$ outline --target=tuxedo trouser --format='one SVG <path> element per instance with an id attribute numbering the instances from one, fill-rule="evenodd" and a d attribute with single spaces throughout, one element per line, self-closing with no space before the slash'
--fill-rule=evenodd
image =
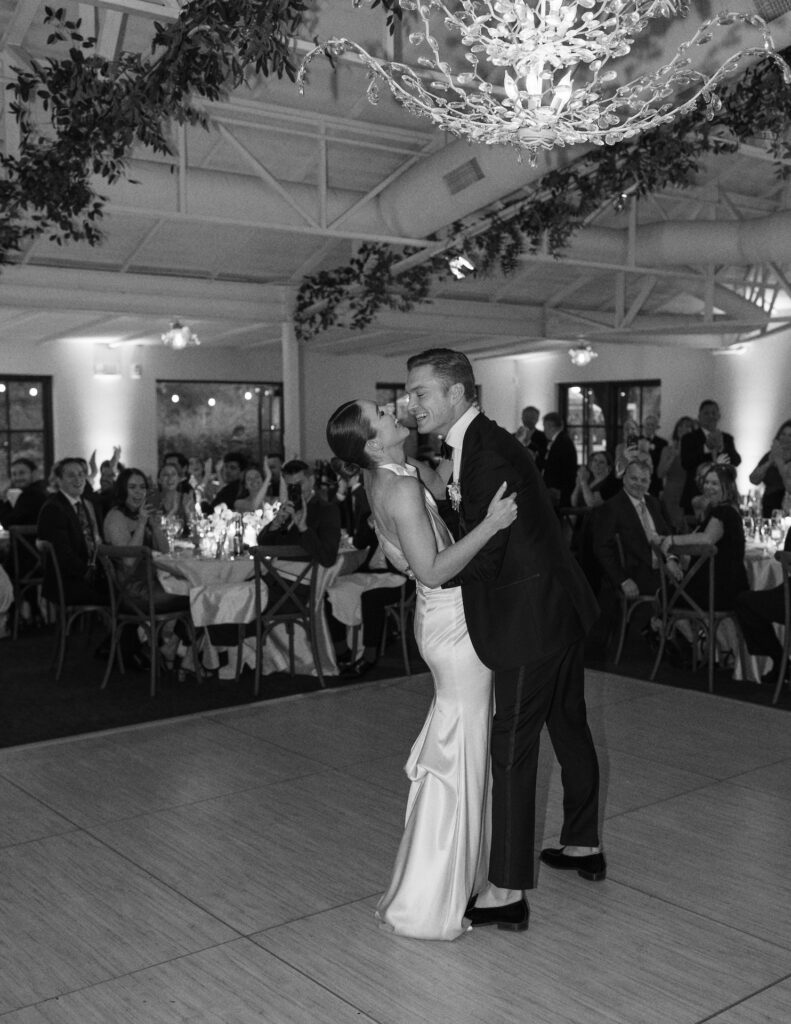
<path id="1" fill-rule="evenodd" d="M 580 639 L 564 650 L 516 669 L 494 672 L 495 710 L 491 738 L 493 786 L 492 815 L 492 839 L 489 881 L 499 887 L 515 889 L 534 888 L 535 803 L 540 736 L 545 722 L 561 769 L 564 817 L 560 840 L 562 845 L 598 846 L 599 769 L 595 748 L 588 724 L 584 696 L 584 641 Z"/>

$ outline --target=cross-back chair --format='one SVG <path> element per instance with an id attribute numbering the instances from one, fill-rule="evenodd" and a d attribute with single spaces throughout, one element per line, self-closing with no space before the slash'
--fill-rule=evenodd
<path id="1" fill-rule="evenodd" d="M 708 671 L 708 691 L 713 692 L 717 628 L 723 620 L 730 618 L 736 623 L 737 635 L 742 642 L 734 610 L 714 610 L 714 590 L 716 545 L 703 542 L 698 544 L 681 546 L 673 553 L 689 556 L 690 561 L 679 582 L 670 575 L 664 558 L 659 560 L 660 582 L 660 603 L 662 623 L 659 647 L 650 678 L 655 679 L 665 648 L 667 640 L 675 627 L 681 620 L 688 620 L 704 630 Z M 702 605 L 688 592 L 689 584 L 700 573 L 706 578 L 707 601 Z M 695 658 L 697 649 L 693 642 L 693 658 Z"/>
<path id="2" fill-rule="evenodd" d="M 37 526 L 33 525 L 17 525 L 9 527 L 9 532 L 14 608 L 13 612 L 12 639 L 17 640 L 23 605 L 27 601 L 33 610 L 34 620 L 39 610 L 40 589 L 44 581 L 44 568 L 41 551 L 36 547 Z"/>
<path id="3" fill-rule="evenodd" d="M 124 628 L 142 626 L 148 635 L 150 666 L 150 696 L 155 696 L 162 659 L 159 642 L 165 624 L 183 622 L 186 626 L 193 651 L 196 676 L 201 683 L 201 666 L 197 651 L 197 638 L 187 599 L 176 595 L 165 595 L 166 600 L 158 601 L 155 571 L 151 549 L 143 546 L 125 546 L 99 545 L 98 557 L 107 577 L 109 587 L 112 634 L 107 668 L 101 686 L 103 690 L 107 685 L 113 665 L 117 660 L 120 671 L 124 672 L 123 658 L 120 643 L 121 634 Z"/>
<path id="4" fill-rule="evenodd" d="M 267 545 L 250 548 L 254 561 L 255 611 L 256 644 L 254 678 L 254 695 L 259 696 L 261 678 L 263 647 L 268 637 L 277 626 L 284 626 L 288 639 L 289 670 L 291 675 L 295 674 L 294 630 L 297 625 L 304 628 L 320 685 L 325 686 L 318 636 L 323 609 L 319 594 L 318 577 L 321 567 L 319 562 L 308 555 L 303 548 L 293 545 Z M 264 585 L 269 596 L 265 602 L 263 595 Z M 241 658 L 237 657 L 237 666 L 241 665 Z"/>
<path id="5" fill-rule="evenodd" d="M 49 595 L 50 603 L 54 605 L 56 617 L 56 636 L 53 660 L 56 665 L 55 680 L 60 679 L 64 663 L 67 639 L 74 623 L 83 616 L 89 615 L 98 616 L 112 629 L 112 615 L 108 605 L 97 603 L 76 604 L 66 602 L 63 580 L 56 553 L 50 541 L 37 539 L 36 546 L 41 555 L 44 575 L 54 582 L 55 593 Z"/>

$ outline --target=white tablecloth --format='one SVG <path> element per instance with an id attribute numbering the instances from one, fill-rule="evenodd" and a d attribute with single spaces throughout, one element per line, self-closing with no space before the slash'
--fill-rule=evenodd
<path id="1" fill-rule="evenodd" d="M 156 554 L 155 559 L 159 580 L 166 591 L 189 596 L 191 614 L 195 625 L 200 627 L 219 624 L 245 624 L 253 621 L 255 616 L 254 587 L 251 582 L 254 570 L 252 556 L 243 556 L 233 559 L 204 559 L 182 555 L 164 555 Z M 267 600 L 264 592 L 262 599 Z"/>
<path id="2" fill-rule="evenodd" d="M 160 581 L 168 592 L 189 595 L 192 616 L 196 626 L 227 624 L 245 624 L 255 620 L 255 604 L 252 557 L 246 556 L 235 559 L 204 559 L 182 555 L 155 555 L 155 561 Z M 320 567 L 317 582 L 317 606 L 322 613 L 325 592 L 338 576 L 355 570 L 367 553 L 345 545 L 332 567 Z M 285 626 L 278 626 L 268 636 L 262 655 L 262 673 L 267 674 L 289 670 L 288 639 Z M 323 674 L 333 676 L 339 674 L 325 615 L 319 617 L 318 645 Z M 302 629 L 295 630 L 295 673 L 317 675 L 309 642 Z M 228 662 L 218 669 L 221 678 L 231 678 L 235 676 L 237 651 L 235 647 L 227 649 Z M 242 648 L 243 663 L 253 668 L 255 661 L 255 637 L 247 637 Z M 203 655 L 206 668 L 217 668 L 219 664 L 218 651 L 206 644 Z M 288 573 L 289 562 L 281 560 L 276 563 L 281 571 Z M 292 563 L 297 573 L 304 567 L 304 563 Z M 264 586 L 261 601 L 266 602 L 268 594 Z"/>

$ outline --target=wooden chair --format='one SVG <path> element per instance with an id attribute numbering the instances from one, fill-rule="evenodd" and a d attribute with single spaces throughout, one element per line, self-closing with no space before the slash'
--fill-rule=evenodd
<path id="1" fill-rule="evenodd" d="M 401 646 L 405 672 L 408 676 L 412 674 L 408 643 L 409 634 L 408 630 L 410 621 L 414 616 L 417 592 L 413 587 L 408 594 L 406 580 L 401 586 L 398 600 L 385 606 L 385 620 L 380 649 L 380 658 L 384 651 L 387 643 L 388 623 L 392 622 L 400 636 Z"/>
<path id="2" fill-rule="evenodd" d="M 320 686 L 325 686 L 318 639 L 320 618 L 323 614 L 323 603 L 320 599 L 318 577 L 321 567 L 319 562 L 308 555 L 303 548 L 293 545 L 270 545 L 250 548 L 254 561 L 255 612 L 256 644 L 254 678 L 254 697 L 259 695 L 262 670 L 262 650 L 267 638 L 274 628 L 283 624 L 288 635 L 289 667 L 291 676 L 295 676 L 294 637 L 295 626 L 301 626 L 306 633 Z M 268 592 L 268 603 L 263 602 L 262 584 L 266 585 Z M 237 660 L 237 677 L 242 658 L 240 650 Z M 285 572 L 281 562 L 291 563 Z M 304 595 L 305 587 L 309 588 L 307 600 Z"/>
<path id="3" fill-rule="evenodd" d="M 23 604 L 27 600 L 34 610 L 34 619 L 39 608 L 40 589 L 44 581 L 44 568 L 41 551 L 36 547 L 37 526 L 33 525 L 10 526 L 9 533 L 12 577 L 14 608 L 13 614 L 12 639 L 17 640 Z"/>
<path id="4" fill-rule="evenodd" d="M 113 625 L 111 611 L 108 606 L 96 603 L 80 604 L 70 604 L 66 603 L 63 581 L 56 554 L 50 541 L 38 539 L 35 544 L 41 555 L 44 574 L 55 581 L 55 600 L 49 599 L 55 608 L 56 620 L 56 640 L 52 663 L 57 663 L 55 678 L 60 679 L 64 662 L 67 638 L 74 623 L 84 615 L 96 615 L 103 619 L 112 631 Z"/>
<path id="5" fill-rule="evenodd" d="M 714 669 L 717 628 L 722 621 L 729 618 L 734 619 L 739 639 L 741 635 L 734 610 L 714 610 L 714 560 L 716 556 L 716 545 L 702 542 L 698 544 L 681 546 L 673 553 L 690 556 L 690 561 L 679 583 L 669 574 L 665 561 L 660 558 L 660 600 L 662 623 L 659 648 L 650 678 L 655 679 L 665 648 L 667 639 L 678 622 L 685 619 L 699 626 L 705 633 L 708 670 L 708 691 L 713 692 Z M 708 599 L 705 606 L 698 603 L 688 592 L 689 582 L 701 572 L 707 578 L 707 591 Z M 693 643 L 693 659 L 696 657 L 696 648 Z M 693 670 L 697 666 L 693 660 Z"/>
<path id="6" fill-rule="evenodd" d="M 114 663 L 117 659 L 120 671 L 124 672 L 123 660 L 119 643 L 124 627 L 144 627 L 149 639 L 150 675 L 150 696 L 155 697 L 161 659 L 159 644 L 162 629 L 167 623 L 184 622 L 187 628 L 194 656 L 195 672 L 199 684 L 202 680 L 200 660 L 197 649 L 197 637 L 188 606 L 184 607 L 175 595 L 166 595 L 174 599 L 171 608 L 158 610 L 156 606 L 156 578 L 151 549 L 141 546 L 123 546 L 99 545 L 98 557 L 107 577 L 109 587 L 112 635 L 107 668 L 100 687 L 105 689 Z"/>
<path id="7" fill-rule="evenodd" d="M 784 635 L 783 652 L 778 669 L 777 681 L 772 703 L 777 705 L 782 689 L 786 669 L 791 653 L 791 551 L 779 551 L 775 556 L 776 560 L 780 562 L 783 570 L 784 610 Z"/>
<path id="8" fill-rule="evenodd" d="M 619 635 L 617 649 L 614 658 L 614 664 L 619 664 L 629 624 L 636 609 L 647 604 L 653 605 L 657 603 L 657 594 L 640 594 L 636 597 L 629 598 L 619 586 L 617 591 L 620 614 Z M 624 555 L 620 535 L 616 533 L 615 538 L 620 564 L 624 566 Z"/>

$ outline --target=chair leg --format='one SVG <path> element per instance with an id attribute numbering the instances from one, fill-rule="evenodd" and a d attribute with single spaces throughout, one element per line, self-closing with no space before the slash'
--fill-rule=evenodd
<path id="1" fill-rule="evenodd" d="M 649 679 L 650 681 L 654 681 L 663 656 L 666 643 L 667 633 L 667 627 L 664 626 L 660 631 L 660 642 L 656 657 Z"/>
<path id="2" fill-rule="evenodd" d="M 772 701 L 773 706 L 777 704 L 781 693 L 789 660 L 790 652 L 789 647 L 791 647 L 787 636 L 784 645 L 783 653 L 780 660 L 777 681 Z"/>
<path id="3" fill-rule="evenodd" d="M 326 687 L 318 644 L 318 640 L 313 617 L 311 616 L 308 633 L 314 664 L 316 668 L 317 676 L 321 688 Z"/>
<path id="4" fill-rule="evenodd" d="M 628 613 L 628 606 L 625 600 L 621 600 L 621 618 L 618 643 L 614 659 L 614 665 L 619 664 L 625 640 L 629 618 Z"/>
<path id="5" fill-rule="evenodd" d="M 245 638 L 245 628 L 244 624 L 238 624 L 237 631 L 237 639 L 236 662 L 234 680 L 238 684 L 241 674 L 244 654 L 243 654 Z"/>
<path id="6" fill-rule="evenodd" d="M 406 674 L 411 676 L 411 668 L 409 656 L 406 623 L 402 623 L 401 630 L 401 642 L 404 665 Z"/>
<path id="7" fill-rule="evenodd" d="M 111 631 L 110 648 L 107 665 L 100 689 L 104 690 L 108 683 L 112 668 L 118 653 L 118 659 L 120 663 L 119 635 L 122 627 L 118 627 L 114 622 Z"/>

